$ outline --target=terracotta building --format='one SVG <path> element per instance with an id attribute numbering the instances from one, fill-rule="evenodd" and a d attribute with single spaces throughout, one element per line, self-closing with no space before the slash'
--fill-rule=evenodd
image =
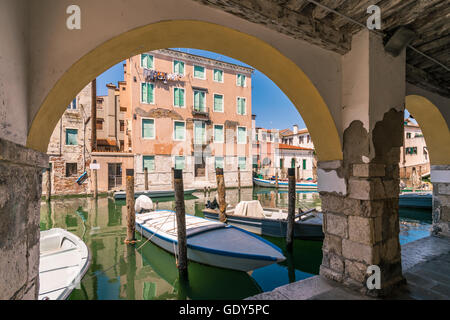
<path id="1" fill-rule="evenodd" d="M 241 186 L 252 185 L 252 153 L 250 140 L 252 124 L 251 119 L 251 78 L 253 69 L 237 65 L 169 49 L 163 49 L 150 52 L 129 58 L 125 65 L 126 99 L 120 98 L 122 103 L 127 106 L 125 150 L 131 150 L 134 155 L 135 178 L 138 189 L 144 189 L 144 167 L 148 168 L 150 185 L 149 189 L 170 189 L 172 185 L 171 168 L 183 169 L 185 187 L 202 188 L 206 186 L 214 186 L 216 182 L 215 167 L 224 167 L 226 186 L 237 186 L 238 166 L 241 172 Z"/>

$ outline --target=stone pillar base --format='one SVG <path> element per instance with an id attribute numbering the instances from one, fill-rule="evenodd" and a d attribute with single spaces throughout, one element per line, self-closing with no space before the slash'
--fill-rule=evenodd
<path id="1" fill-rule="evenodd" d="M 37 299 L 39 290 L 39 274 L 40 204 L 42 177 L 42 170 L 48 166 L 48 158 L 46 154 L 35 151 L 2 139 L 0 139 L 0 282 L 1 286 L 0 295 L 0 300 L 9 299 Z"/>
<path id="2" fill-rule="evenodd" d="M 435 235 L 450 237 L 450 165 L 431 165 L 431 181 L 433 185 L 433 202 L 432 206 L 433 228 L 432 233 Z"/>

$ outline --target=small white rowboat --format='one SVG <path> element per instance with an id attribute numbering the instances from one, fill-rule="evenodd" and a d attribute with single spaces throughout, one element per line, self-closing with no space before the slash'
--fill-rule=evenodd
<path id="1" fill-rule="evenodd" d="M 187 253 L 189 260 L 213 266 L 243 271 L 250 271 L 268 265 L 285 260 L 281 250 L 270 242 L 258 236 L 236 227 L 219 222 L 203 218 L 190 215 L 186 215 Z M 173 254 L 176 250 L 177 242 L 177 236 L 176 217 L 174 211 L 164 210 L 153 211 L 153 212 L 136 215 L 136 230 L 155 244 L 160 247 Z"/>
<path id="2" fill-rule="evenodd" d="M 58 228 L 40 232 L 40 253 L 39 280 L 40 286 L 38 300 L 63 300 L 67 299 L 71 292 L 80 282 L 87 270 L 90 262 L 90 258 L 89 251 L 85 243 L 75 235 L 65 230 Z"/>

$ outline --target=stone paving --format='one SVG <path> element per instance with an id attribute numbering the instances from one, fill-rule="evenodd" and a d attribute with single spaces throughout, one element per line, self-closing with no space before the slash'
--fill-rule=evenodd
<path id="1" fill-rule="evenodd" d="M 411 300 L 450 299 L 450 238 L 433 236 L 417 240 L 402 246 L 402 261 L 403 275 L 407 281 L 406 285 L 400 288 L 391 296 L 387 299 L 406 299 Z M 375 299 L 363 295 L 344 287 L 337 282 L 331 281 L 319 276 L 315 276 L 307 279 L 279 287 L 270 292 L 263 293 L 247 298 L 247 300 L 362 300 Z"/>

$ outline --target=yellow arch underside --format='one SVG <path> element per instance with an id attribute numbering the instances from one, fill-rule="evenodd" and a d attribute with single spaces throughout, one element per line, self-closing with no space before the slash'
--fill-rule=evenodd
<path id="1" fill-rule="evenodd" d="M 450 131 L 445 120 L 437 107 L 427 99 L 421 96 L 415 95 L 410 95 L 406 97 L 405 106 L 417 121 L 423 133 L 430 156 L 430 163 L 433 165 L 445 165 L 450 164 Z"/>

